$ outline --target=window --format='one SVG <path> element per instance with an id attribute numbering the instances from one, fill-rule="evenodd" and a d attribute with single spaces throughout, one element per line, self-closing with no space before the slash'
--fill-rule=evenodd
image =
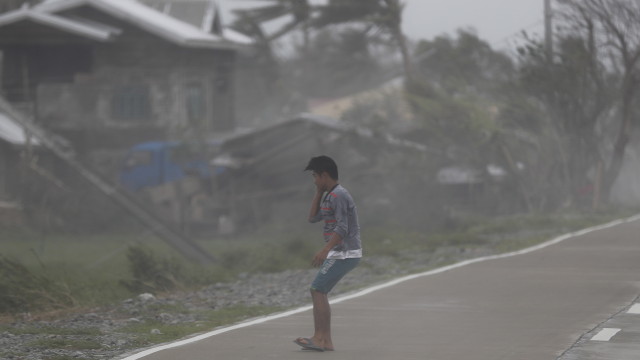
<path id="1" fill-rule="evenodd" d="M 202 84 L 194 83 L 186 85 L 185 101 L 188 122 L 192 124 L 201 122 L 205 116 L 206 109 L 205 105 L 205 101 L 204 90 Z"/>
<path id="2" fill-rule="evenodd" d="M 146 120 L 150 118 L 149 90 L 147 85 L 129 85 L 116 88 L 113 95 L 111 107 L 112 113 L 112 118 L 116 120 L 135 121 Z"/>

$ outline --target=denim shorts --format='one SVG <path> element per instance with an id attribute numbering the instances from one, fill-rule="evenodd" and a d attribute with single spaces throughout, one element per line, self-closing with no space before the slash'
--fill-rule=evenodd
<path id="1" fill-rule="evenodd" d="M 329 259 L 325 260 L 317 274 L 316 277 L 311 286 L 311 290 L 319 292 L 319 293 L 328 294 L 339 281 L 341 279 L 349 272 L 355 268 L 360 263 L 360 258 L 350 258 L 346 259 Z"/>

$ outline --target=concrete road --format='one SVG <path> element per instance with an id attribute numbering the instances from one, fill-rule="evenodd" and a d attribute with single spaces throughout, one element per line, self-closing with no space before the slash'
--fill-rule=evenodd
<path id="1" fill-rule="evenodd" d="M 211 336 L 202 340 L 172 348 L 133 355 L 127 359 L 170 360 L 310 359 L 407 360 L 413 359 L 454 360 L 530 360 L 555 359 L 580 347 L 580 359 L 621 359 L 621 352 L 609 357 L 600 345 L 594 348 L 598 355 L 589 354 L 587 334 L 593 333 L 635 302 L 640 292 L 640 221 L 635 220 L 565 239 L 537 250 L 507 257 L 487 259 L 404 281 L 333 305 L 333 335 L 336 351 L 320 353 L 301 350 L 291 341 L 300 336 L 311 336 L 312 316 L 309 310 Z M 636 328 L 640 326 L 640 315 L 629 320 Z M 625 334 L 623 329 L 607 342 L 614 342 Z M 634 348 L 628 348 L 636 357 L 640 356 Z"/>

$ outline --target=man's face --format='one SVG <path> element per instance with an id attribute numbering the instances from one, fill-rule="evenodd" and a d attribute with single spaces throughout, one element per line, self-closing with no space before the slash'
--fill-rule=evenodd
<path id="1" fill-rule="evenodd" d="M 327 187 L 326 185 L 327 183 L 328 174 L 325 172 L 320 173 L 312 172 L 313 180 L 314 178 L 314 183 L 319 190 L 327 191 Z"/>

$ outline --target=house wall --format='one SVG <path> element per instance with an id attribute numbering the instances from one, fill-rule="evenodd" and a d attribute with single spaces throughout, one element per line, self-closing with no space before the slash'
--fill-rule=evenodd
<path id="1" fill-rule="evenodd" d="M 187 49 L 156 41 L 139 42 L 98 45 L 94 46 L 93 69 L 91 73 L 76 74 L 73 83 L 41 83 L 37 89 L 38 119 L 52 128 L 86 128 L 93 129 L 107 127 L 123 128 L 138 127 L 161 127 L 176 135 L 188 127 L 197 129 L 198 134 L 229 130 L 234 127 L 233 97 L 233 53 L 211 50 Z"/>
<path id="2" fill-rule="evenodd" d="M 35 118 L 44 126 L 65 135 L 71 133 L 81 139 L 94 139 L 99 142 L 92 144 L 111 143 L 119 147 L 126 136 L 132 137 L 131 143 L 152 139 L 202 136 L 234 128 L 234 70 L 235 54 L 233 50 L 196 48 L 178 45 L 89 7 L 81 7 L 63 14 L 99 22 L 123 30 L 114 42 L 76 42 L 70 38 L 71 44 L 47 43 L 36 45 L 5 47 L 6 64 L 29 67 L 29 83 L 35 82 Z M 10 70 L 11 74 L 24 74 L 23 68 Z M 37 55 L 52 52 L 58 60 L 52 62 L 52 56 Z M 83 61 L 76 62 L 78 50 L 82 53 Z M 20 90 L 25 87 L 14 84 L 13 88 Z M 19 76 L 16 81 L 23 81 L 24 76 Z M 3 90 L 6 94 L 9 90 L 6 85 Z M 25 57 L 33 59 L 25 62 Z"/>
<path id="3" fill-rule="evenodd" d="M 19 154 L 15 148 L 0 140 L 0 201 L 11 201 L 19 199 L 18 187 L 20 175 L 18 165 Z"/>

